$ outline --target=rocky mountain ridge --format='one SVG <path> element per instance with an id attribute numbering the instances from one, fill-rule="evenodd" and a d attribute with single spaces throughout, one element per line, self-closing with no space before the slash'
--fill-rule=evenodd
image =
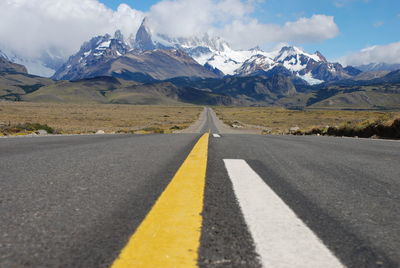
<path id="1" fill-rule="evenodd" d="M 145 50 L 138 47 L 133 48 L 129 43 L 124 40 L 121 33 L 118 30 L 113 37 L 109 35 L 95 37 L 83 45 L 78 53 L 70 57 L 68 61 L 58 70 L 52 78 L 58 80 L 76 80 L 101 76 L 112 76 L 132 80 L 140 79 L 151 80 L 162 80 L 178 76 L 201 77 L 218 77 L 215 73 L 200 65 L 192 58 L 183 51 L 175 49 L 159 49 Z M 135 43 L 145 46 L 145 43 Z M 137 35 L 140 36 L 140 31 Z"/>
<path id="2" fill-rule="evenodd" d="M 364 72 L 370 72 L 387 71 L 392 71 L 399 70 L 400 68 L 400 64 L 396 64 L 378 63 L 372 63 L 364 65 L 356 66 L 356 68 Z"/>
<path id="3" fill-rule="evenodd" d="M 25 66 L 18 64 L 14 63 L 8 58 L 6 54 L 1 51 L 0 52 L 0 72 L 20 73 L 27 73 L 27 70 Z"/>
<path id="4" fill-rule="evenodd" d="M 331 63 L 319 52 L 310 54 L 297 47 L 284 47 L 277 51 L 266 52 L 257 47 L 249 50 L 233 50 L 228 43 L 221 38 L 205 34 L 201 37 L 183 38 L 171 38 L 165 35 L 156 33 L 152 30 L 147 18 L 145 18 L 137 32 L 135 37 L 131 36 L 125 38 L 118 30 L 113 37 L 109 35 L 95 37 L 81 47 L 80 51 L 71 57 L 56 73 L 52 78 L 59 79 L 77 79 L 91 77 L 95 74 L 102 75 L 107 75 L 111 74 L 102 70 L 105 62 L 116 60 L 120 57 L 136 55 L 158 51 L 181 51 L 191 57 L 200 65 L 206 69 L 196 68 L 201 73 L 189 72 L 175 72 L 177 76 L 190 75 L 196 77 L 214 77 L 228 75 L 246 76 L 282 74 L 295 80 L 303 80 L 310 85 L 326 82 L 352 78 L 362 72 L 352 68 L 345 68 L 338 63 Z M 127 69 L 132 69 L 136 72 L 159 79 L 160 75 L 156 78 L 145 69 L 132 65 Z M 127 71 L 120 69 L 116 73 Z M 92 71 L 96 68 L 102 71 Z"/>
<path id="5" fill-rule="evenodd" d="M 251 76 L 260 75 L 269 76 L 279 73 L 298 81 L 302 80 L 309 85 L 346 79 L 355 79 L 362 72 L 391 71 L 400 69 L 400 64 L 373 63 L 356 67 L 345 67 L 338 63 L 328 62 L 326 58 L 318 51 L 312 54 L 308 53 L 297 47 L 291 46 L 283 47 L 279 50 L 268 52 L 264 51 L 258 47 L 246 50 L 233 49 L 228 43 L 220 37 L 205 33 L 201 35 L 189 37 L 172 37 L 158 33 L 153 28 L 150 20 L 145 18 L 136 33 L 124 37 L 119 30 L 112 36 L 108 34 L 101 36 L 95 37 L 82 45 L 81 49 L 67 60 L 63 53 L 54 48 L 49 48 L 35 58 L 25 58 L 10 50 L 3 50 L 3 54 L 7 54 L 9 60 L 26 66 L 29 73 L 47 77 L 53 74 L 53 78 L 59 79 L 82 78 L 87 72 L 91 75 L 95 73 L 103 75 L 108 73 L 103 70 L 94 71 L 96 64 L 99 64 L 98 69 L 104 68 L 104 63 L 129 54 L 139 54 L 147 51 L 164 50 L 179 50 L 184 52 L 207 70 L 202 70 L 199 76 L 203 76 L 208 71 L 217 77 L 230 76 Z M 144 70 L 139 70 L 140 76 L 151 76 Z M 140 69 L 136 66 L 130 66 L 134 69 Z M 176 75 L 186 75 L 184 72 Z M 195 72 L 189 74 L 196 76 Z M 4 48 L 0 43 L 0 49 Z"/>

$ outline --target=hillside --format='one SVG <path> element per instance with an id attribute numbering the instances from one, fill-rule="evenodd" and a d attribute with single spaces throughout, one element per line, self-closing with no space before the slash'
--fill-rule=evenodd
<path id="1" fill-rule="evenodd" d="M 265 72 L 255 76 L 226 76 L 222 78 L 210 77 L 206 78 L 191 76 L 193 69 L 200 68 L 194 73 L 198 74 L 205 69 L 196 63 L 186 54 L 177 50 L 152 50 L 137 54 L 128 54 L 109 61 L 105 64 L 106 76 L 99 76 L 72 81 L 56 81 L 24 73 L 8 72 L 0 72 L 0 100 L 16 101 L 95 104 L 174 105 L 185 103 L 204 105 L 272 106 L 281 106 L 293 109 L 318 108 L 337 109 L 400 109 L 400 69 L 389 73 L 379 72 L 356 75 L 357 79 L 348 79 L 324 83 L 312 86 L 297 77 L 270 72 Z M 172 60 L 179 62 L 175 64 L 176 68 L 170 65 Z M 141 66 L 137 70 L 133 66 Z M 166 77 L 174 77 L 169 79 L 162 79 Z M 177 77 L 181 73 L 186 75 Z M 138 72 L 145 69 L 144 73 Z"/>
<path id="2" fill-rule="evenodd" d="M 0 72 L 4 72 L 21 73 L 27 73 L 27 70 L 25 66 L 18 64 L 14 63 L 8 59 L 6 55 L 4 55 L 0 50 Z"/>
<path id="3" fill-rule="evenodd" d="M 393 84 L 391 85 L 384 84 L 380 85 L 372 85 L 357 87 L 351 87 L 343 89 L 335 87 L 330 87 L 321 91 L 316 93 L 314 97 L 310 98 L 307 103 L 307 107 L 314 108 L 324 108 L 351 109 L 400 109 L 400 84 Z"/>
<path id="4" fill-rule="evenodd" d="M 305 86 L 299 87 L 303 93 L 299 93 L 288 97 L 283 98 L 277 101 L 277 105 L 282 105 L 291 108 L 318 108 L 341 109 L 400 109 L 400 70 L 396 70 L 385 74 L 381 72 L 378 78 L 371 79 L 370 73 L 364 76 L 368 80 L 363 80 L 359 79 L 355 80 L 350 79 L 327 83 L 314 86 Z M 362 77 L 362 74 L 357 77 Z"/>
<path id="5" fill-rule="evenodd" d="M 189 87 L 195 88 L 199 90 L 206 91 L 229 96 L 234 100 L 234 104 L 244 106 L 259 105 L 264 106 L 269 105 L 273 105 L 278 99 L 296 94 L 296 88 L 290 78 L 280 75 L 275 75 L 270 78 L 258 76 L 248 77 L 237 77 L 233 76 L 220 79 L 200 79 L 178 78 L 167 80 L 178 86 Z"/>
<path id="6" fill-rule="evenodd" d="M 54 83 L 54 81 L 50 79 L 36 76 L 22 73 L 16 73 L 0 72 L 0 99 L 9 100 L 21 100 L 22 96 L 31 93 L 44 86 L 50 85 Z"/>
<path id="7" fill-rule="evenodd" d="M 188 103 L 212 105 L 217 105 L 232 104 L 231 98 L 220 94 L 215 94 L 186 87 L 178 87 L 168 82 L 159 82 L 151 84 L 146 84 L 109 77 L 97 77 L 90 79 L 86 79 L 78 81 L 59 81 L 47 86 L 44 86 L 34 92 L 22 96 L 22 100 L 26 101 L 39 102 L 74 103 L 98 103 L 129 104 L 152 105 Z"/>

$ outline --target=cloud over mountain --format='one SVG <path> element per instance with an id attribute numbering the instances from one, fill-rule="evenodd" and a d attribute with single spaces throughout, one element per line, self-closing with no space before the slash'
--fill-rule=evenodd
<path id="1" fill-rule="evenodd" d="M 314 15 L 309 18 L 304 17 L 294 21 L 287 22 L 283 25 L 275 24 L 262 24 L 251 16 L 258 1 L 224 0 L 215 1 L 211 0 L 165 0 L 158 3 L 152 7 L 149 16 L 153 28 L 162 33 L 172 36 L 178 37 L 182 36 L 187 37 L 195 34 L 207 32 L 221 36 L 229 42 L 233 47 L 245 49 L 259 45 L 264 45 L 274 43 L 288 42 L 297 44 L 318 42 L 327 39 L 333 38 L 338 35 L 339 30 L 332 16 L 321 15 Z"/>
<path id="2" fill-rule="evenodd" d="M 382 62 L 390 64 L 395 64 L 400 63 L 400 42 L 391 43 L 386 45 L 378 45 L 365 48 L 358 52 L 354 53 L 342 58 L 341 62 L 348 65 L 360 65 L 372 63 L 380 63 Z"/>
<path id="3" fill-rule="evenodd" d="M 335 23 L 333 17 L 324 15 L 314 15 L 310 18 L 301 18 L 296 21 L 291 22 L 287 22 L 283 25 L 271 24 L 262 24 L 255 20 L 251 20 L 247 22 L 236 20 L 226 26 L 220 31 L 222 36 L 234 46 L 243 48 L 272 43 L 289 43 L 300 44 L 317 42 L 333 38 L 338 35 L 339 31 L 338 27 Z"/>
<path id="4" fill-rule="evenodd" d="M 0 1 L 0 45 L 13 50 L 21 56 L 28 57 L 36 57 L 42 54 L 46 51 L 50 51 L 62 54 L 59 56 L 68 56 L 76 51 L 82 44 L 85 41 L 96 35 L 112 32 L 119 28 L 125 33 L 132 32 L 139 27 L 144 15 L 141 12 L 131 8 L 127 5 L 120 5 L 117 11 L 113 11 L 96 0 L 8 0 L 4 1 Z"/>
<path id="5" fill-rule="evenodd" d="M 11 48 L 19 54 L 25 57 L 36 57 L 46 52 L 57 53 L 65 57 L 77 51 L 82 43 L 94 36 L 106 33 L 113 33 L 116 29 L 120 29 L 124 35 L 135 34 L 144 16 L 148 16 L 156 31 L 173 36 L 188 36 L 206 32 L 220 35 L 228 41 L 235 47 L 246 48 L 257 45 L 282 42 L 307 43 L 318 41 L 335 37 L 339 32 L 333 17 L 322 15 L 315 15 L 309 18 L 301 18 L 283 25 L 273 24 L 263 24 L 251 17 L 258 0 L 167 0 L 161 1 L 152 6 L 148 15 L 125 4 L 120 5 L 116 11 L 111 10 L 97 0 L 8 0 L 0 2 L 0 46 Z"/>

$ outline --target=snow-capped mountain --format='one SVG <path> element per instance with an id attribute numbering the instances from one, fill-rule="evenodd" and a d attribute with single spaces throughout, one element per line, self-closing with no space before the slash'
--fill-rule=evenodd
<path id="1" fill-rule="evenodd" d="M 2 54 L 6 56 L 11 62 L 25 66 L 30 74 L 36 75 L 44 77 L 49 77 L 53 75 L 57 69 L 59 69 L 65 61 L 66 57 L 60 54 L 60 52 L 55 49 L 49 49 L 44 52 L 40 55 L 34 58 L 20 55 L 20 54 L 16 52 L 11 49 L 9 49 L 2 45 L 0 45 L 1 51 L 2 49 Z"/>
<path id="2" fill-rule="evenodd" d="M 5 59 L 8 60 L 9 60 L 8 56 L 0 50 L 0 57 Z"/>
<path id="3" fill-rule="evenodd" d="M 396 64 L 378 63 L 370 63 L 370 64 L 358 66 L 356 68 L 360 70 L 365 72 L 378 71 L 392 71 L 399 70 L 400 68 L 400 64 Z"/>
<path id="4" fill-rule="evenodd" d="M 226 41 L 219 37 L 211 36 L 206 33 L 202 37 L 180 38 L 171 38 L 162 34 L 154 33 L 150 27 L 146 17 L 138 31 L 134 43 L 130 37 L 132 47 L 142 51 L 158 49 L 178 49 L 186 52 L 200 64 L 212 70 L 216 73 L 222 72 L 225 75 L 234 75 L 236 70 L 249 58 L 260 53 L 264 53 L 260 49 L 244 50 L 233 50 Z"/>
<path id="5" fill-rule="evenodd" d="M 27 69 L 22 65 L 14 63 L 10 61 L 7 55 L 0 50 L 0 72 L 10 72 L 15 73 L 13 72 L 22 73 L 27 73 Z"/>
<path id="6" fill-rule="evenodd" d="M 81 47 L 80 51 L 71 57 L 56 73 L 52 78 L 59 79 L 75 79 L 82 76 L 86 73 L 96 73 L 94 70 L 106 62 L 127 55 L 138 54 L 150 51 L 165 50 L 178 50 L 184 52 L 209 71 L 218 76 L 229 75 L 246 76 L 279 74 L 297 79 L 301 78 L 309 84 L 316 84 L 324 82 L 350 78 L 358 74 L 358 70 L 345 68 L 338 63 L 331 63 L 319 52 L 310 54 L 297 47 L 288 46 L 272 52 L 266 52 L 257 47 L 249 50 L 233 50 L 228 43 L 221 38 L 205 34 L 199 37 L 185 38 L 171 38 L 153 31 L 147 18 L 145 18 L 135 35 L 125 38 L 119 30 L 112 36 L 108 35 L 95 37 Z M 206 73 L 201 70 L 202 75 Z"/>
<path id="7" fill-rule="evenodd" d="M 217 77 L 216 74 L 198 63 L 184 51 L 177 49 L 159 49 L 161 46 L 152 42 L 143 23 L 132 43 L 132 36 L 126 40 L 120 31 L 116 31 L 113 37 L 107 34 L 103 36 L 98 36 L 83 44 L 79 52 L 69 58 L 69 60 L 56 72 L 53 78 L 59 80 L 75 80 L 100 76 L 112 76 L 135 80 L 136 79 L 143 81 L 155 79 L 162 80 L 180 76 L 201 77 Z"/>
<path id="8" fill-rule="evenodd" d="M 235 71 L 236 74 L 242 76 L 248 76 L 272 73 L 273 74 L 279 72 L 285 75 L 294 76 L 298 77 L 306 81 L 310 84 L 317 84 L 327 81 L 331 81 L 349 78 L 355 74 L 349 68 L 348 70 L 338 63 L 329 63 L 323 55 L 319 52 L 312 54 L 305 52 L 300 48 L 288 46 L 289 47 L 284 47 L 279 51 L 272 52 L 268 54 L 262 53 L 256 55 L 245 61 L 241 67 Z"/>
<path id="9" fill-rule="evenodd" d="M 116 31 L 113 38 L 111 35 L 107 34 L 103 36 L 99 36 L 92 38 L 89 42 L 85 42 L 77 53 L 69 58 L 67 62 L 54 74 L 52 78 L 57 79 L 73 80 L 82 76 L 82 74 L 91 72 L 99 67 L 101 64 L 124 55 L 131 50 L 131 46 L 125 41 L 123 36 L 120 31 Z"/>
<path id="10" fill-rule="evenodd" d="M 170 38 L 164 35 L 154 33 L 151 29 L 147 20 L 145 19 L 137 34 L 134 47 L 141 50 L 162 49 L 168 49 L 173 48 L 183 50 L 196 60 L 200 64 L 217 73 L 222 73 L 225 75 L 234 75 L 245 76 L 263 74 L 266 72 L 276 73 L 278 70 L 283 71 L 288 75 L 300 78 L 306 81 L 310 84 L 316 84 L 324 82 L 350 78 L 355 75 L 353 70 L 348 70 L 338 63 L 331 63 L 318 51 L 313 54 L 308 53 L 299 48 L 289 46 L 273 52 L 266 52 L 258 48 L 247 50 L 235 50 L 230 47 L 228 43 L 221 38 L 210 36 L 205 33 L 202 37 L 184 38 Z"/>

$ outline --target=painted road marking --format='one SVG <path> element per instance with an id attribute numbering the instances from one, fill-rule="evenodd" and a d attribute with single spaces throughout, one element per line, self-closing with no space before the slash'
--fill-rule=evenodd
<path id="1" fill-rule="evenodd" d="M 200 245 L 200 241 L 202 222 L 202 214 L 208 151 L 209 134 L 204 134 L 197 143 L 174 177 L 129 241 L 117 259 L 113 262 L 112 268 L 133 267 L 162 267 L 166 268 L 173 267 L 197 267 L 198 251 Z"/>
<path id="2" fill-rule="evenodd" d="M 273 191 L 245 161 L 239 159 L 235 160 L 227 159 L 224 160 L 226 168 L 233 184 L 234 191 L 238 200 L 247 224 L 256 246 L 256 250 L 260 257 L 264 267 L 331 267 L 344 267 L 340 262 L 323 244 L 318 238 Z"/>
<path id="3" fill-rule="evenodd" d="M 216 138 L 220 138 L 222 137 L 218 134 L 213 134 L 213 137 Z"/>

